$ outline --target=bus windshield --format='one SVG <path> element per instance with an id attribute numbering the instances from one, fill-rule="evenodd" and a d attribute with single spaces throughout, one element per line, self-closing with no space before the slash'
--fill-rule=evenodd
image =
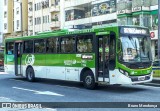
<path id="1" fill-rule="evenodd" d="M 151 44 L 150 42 L 151 42 L 149 37 L 143 36 L 122 36 L 124 37 L 120 37 L 120 38 L 122 45 L 122 52 L 120 56 L 122 62 L 133 62 L 131 63 L 136 62 L 150 62 L 151 60 L 150 48 Z"/>

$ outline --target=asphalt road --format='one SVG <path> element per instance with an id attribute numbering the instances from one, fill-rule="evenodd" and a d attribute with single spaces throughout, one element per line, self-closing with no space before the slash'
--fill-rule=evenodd
<path id="1" fill-rule="evenodd" d="M 4 74 L 0 74 L 0 102 L 160 102 L 160 87 L 155 86 L 141 85 L 123 85 L 119 87 L 117 86 L 100 86 L 95 90 L 89 90 L 85 89 L 81 83 L 70 82 L 53 80 L 38 79 L 37 81 L 32 83 L 27 81 L 23 78 L 19 77 L 15 77 L 14 75 Z M 64 109 L 47 108 L 43 109 L 34 109 L 34 111 L 38 110 L 39 111 L 45 111 L 43 110 L 50 111 L 64 110 L 69 111 L 82 111 L 84 110 L 83 108 L 79 109 L 72 108 Z M 103 109 L 99 108 L 97 109 L 93 108 L 85 109 L 85 110 L 89 111 L 102 111 L 106 110 L 111 111 L 122 111 L 119 109 Z M 21 111 L 25 110 L 26 111 L 33 111 L 33 109 L 0 109 L 0 111 L 15 111 L 19 110 Z M 160 109 L 136 109 L 136 110 L 143 111 L 141 110 L 150 111 L 160 111 Z M 123 111 L 130 111 L 135 110 L 135 109 L 123 109 Z"/>

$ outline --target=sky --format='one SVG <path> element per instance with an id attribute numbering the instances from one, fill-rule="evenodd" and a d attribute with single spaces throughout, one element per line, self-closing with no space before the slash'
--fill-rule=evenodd
<path id="1" fill-rule="evenodd" d="M 2 5 L 4 0 L 0 0 L 0 43 L 2 43 L 2 34 L 1 36 L 3 29 L 3 5 Z"/>

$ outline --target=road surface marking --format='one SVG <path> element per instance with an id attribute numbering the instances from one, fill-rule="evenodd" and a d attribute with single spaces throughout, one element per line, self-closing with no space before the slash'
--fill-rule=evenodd
<path id="1" fill-rule="evenodd" d="M 81 88 L 73 87 L 66 86 L 58 85 L 54 85 L 56 86 L 66 88 L 79 89 Z"/>
<path id="2" fill-rule="evenodd" d="M 34 94 L 48 95 L 57 96 L 65 96 L 54 92 L 46 91 L 40 91 L 28 89 L 17 87 L 12 87 L 12 88 L 26 91 L 34 92 Z"/>
<path id="3" fill-rule="evenodd" d="M 9 74 L 5 72 L 0 72 L 0 74 L 4 75 L 2 74 Z"/>
<path id="4" fill-rule="evenodd" d="M 143 85 L 134 85 L 137 86 L 150 88 L 158 88 L 159 90 L 160 87 L 153 86 Z"/>
<path id="5" fill-rule="evenodd" d="M 9 79 L 9 80 L 14 81 L 22 82 L 26 82 L 26 81 L 13 79 Z"/>

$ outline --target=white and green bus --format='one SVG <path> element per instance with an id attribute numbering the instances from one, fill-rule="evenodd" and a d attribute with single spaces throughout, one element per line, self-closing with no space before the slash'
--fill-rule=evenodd
<path id="1" fill-rule="evenodd" d="M 134 84 L 148 82 L 152 81 L 152 71 L 151 48 L 151 43 L 150 34 L 148 29 L 144 27 L 130 26 L 110 26 L 106 27 L 69 31 L 71 30 L 60 30 L 49 32 L 40 33 L 34 36 L 30 36 L 14 38 L 9 38 L 5 39 L 5 70 L 7 73 L 14 74 L 17 76 L 21 76 L 26 77 L 29 81 L 33 81 L 37 78 L 43 78 L 61 80 L 83 82 L 84 86 L 89 89 L 93 89 L 98 83 L 115 84 Z"/>

